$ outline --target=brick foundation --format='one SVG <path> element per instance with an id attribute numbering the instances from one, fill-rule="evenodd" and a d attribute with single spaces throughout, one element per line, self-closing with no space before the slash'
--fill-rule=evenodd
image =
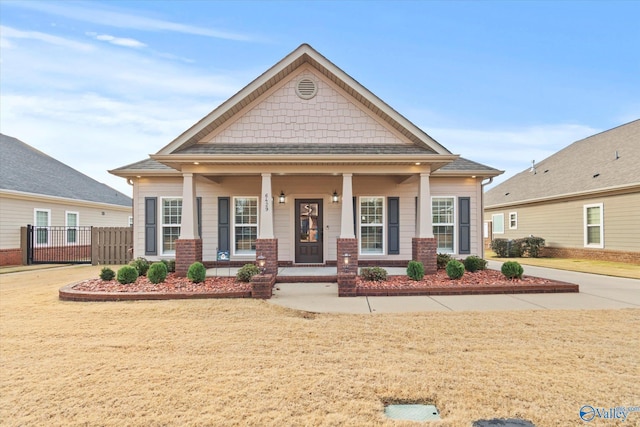
<path id="1" fill-rule="evenodd" d="M 272 297 L 273 287 L 276 281 L 276 274 L 258 274 L 253 276 L 251 282 L 252 287 L 251 296 L 252 298 L 263 299 L 269 299 Z"/>
<path id="2" fill-rule="evenodd" d="M 265 269 L 264 274 L 270 274 L 275 276 L 277 274 L 278 266 L 278 239 L 256 239 L 256 266 L 257 264 L 257 259 L 260 255 L 265 257 Z"/>
<path id="3" fill-rule="evenodd" d="M 581 248 L 567 248 L 545 247 L 541 249 L 540 254 L 542 257 L 557 258 L 565 258 L 584 259 L 605 261 L 629 263 L 632 264 L 640 264 L 640 252 L 615 251 L 603 249 Z"/>
<path id="4" fill-rule="evenodd" d="M 7 266 L 22 265 L 23 262 L 22 257 L 22 250 L 19 248 L 15 249 L 4 249 L 0 250 L 0 266 Z"/>
<path id="5" fill-rule="evenodd" d="M 176 247 L 176 259 L 175 272 L 178 277 L 186 277 L 189 266 L 195 262 L 202 262 L 202 239 L 178 239 L 175 241 Z"/>
<path id="6" fill-rule="evenodd" d="M 421 262 L 424 267 L 425 274 L 435 274 L 437 270 L 437 243 L 435 238 L 412 238 L 412 259 Z"/>

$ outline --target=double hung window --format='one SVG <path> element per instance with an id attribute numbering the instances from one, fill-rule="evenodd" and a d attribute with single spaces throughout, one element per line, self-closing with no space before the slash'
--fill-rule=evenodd
<path id="1" fill-rule="evenodd" d="M 66 211 L 66 244 L 74 244 L 78 243 L 78 236 L 79 214 L 76 212 L 70 212 Z"/>
<path id="2" fill-rule="evenodd" d="M 360 252 L 363 254 L 384 254 L 384 226 L 385 222 L 384 215 L 384 197 L 360 197 L 360 201 L 359 205 L 360 211 Z"/>
<path id="3" fill-rule="evenodd" d="M 164 198 L 162 201 L 162 250 L 163 254 L 175 254 L 175 241 L 179 238 L 181 228 L 182 202 L 182 198 Z"/>
<path id="4" fill-rule="evenodd" d="M 455 253 L 455 249 L 454 245 L 455 239 L 455 197 L 432 197 L 432 219 L 433 233 L 437 243 L 437 252 L 442 253 Z"/>
<path id="5" fill-rule="evenodd" d="M 601 202 L 600 204 L 584 205 L 584 246 L 589 247 L 604 248 L 603 221 L 603 205 Z"/>
<path id="6" fill-rule="evenodd" d="M 34 214 L 34 219 L 36 238 L 36 245 L 47 245 L 49 242 L 49 230 L 51 219 L 51 211 L 48 209 L 35 209 Z"/>
<path id="7" fill-rule="evenodd" d="M 504 214 L 493 214 L 492 216 L 493 234 L 504 234 Z"/>
<path id="8" fill-rule="evenodd" d="M 254 254 L 256 250 L 256 241 L 258 234 L 258 197 L 234 197 L 234 246 L 235 254 Z"/>

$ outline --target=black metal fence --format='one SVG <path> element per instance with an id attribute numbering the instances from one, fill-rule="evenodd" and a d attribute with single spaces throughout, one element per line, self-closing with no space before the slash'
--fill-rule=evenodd
<path id="1" fill-rule="evenodd" d="M 27 225 L 27 264 L 53 264 L 57 263 L 88 264 L 92 264 L 92 227 L 88 226 L 83 227 L 77 226 L 53 226 L 44 227 Z"/>

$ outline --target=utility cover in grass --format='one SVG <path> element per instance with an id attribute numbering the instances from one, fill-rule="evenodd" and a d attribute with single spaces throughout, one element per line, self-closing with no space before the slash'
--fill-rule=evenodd
<path id="1" fill-rule="evenodd" d="M 396 404 L 394 405 L 387 405 L 385 408 L 385 415 L 390 419 L 414 421 L 419 421 L 440 420 L 439 412 L 434 405 L 414 404 Z"/>
<path id="2" fill-rule="evenodd" d="M 480 420 L 473 422 L 472 427 L 535 427 L 535 425 L 529 421 L 520 419 L 493 419 L 489 420 Z"/>

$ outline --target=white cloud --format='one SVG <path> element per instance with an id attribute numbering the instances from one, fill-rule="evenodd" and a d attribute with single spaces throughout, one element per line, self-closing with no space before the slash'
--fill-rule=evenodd
<path id="1" fill-rule="evenodd" d="M 137 40 L 129 38 L 124 38 L 116 37 L 111 35 L 91 33 L 86 34 L 90 36 L 96 39 L 96 40 L 105 41 L 112 44 L 125 47 L 140 48 L 146 47 L 146 44 Z"/>
<path id="2" fill-rule="evenodd" d="M 156 19 L 118 11 L 113 8 L 106 8 L 96 3 L 74 3 L 26 1 L 6 3 L 8 5 L 30 9 L 79 21 L 86 22 L 118 28 L 126 28 L 147 31 L 167 31 L 229 40 L 244 41 L 249 41 L 253 38 L 248 35 L 178 23 L 160 19 Z"/>
<path id="3" fill-rule="evenodd" d="M 10 39 L 20 39 L 40 41 L 50 45 L 53 45 L 74 50 L 88 52 L 93 50 L 93 46 L 53 35 L 35 31 L 24 31 L 9 27 L 0 25 L 0 37 L 2 40 L 2 47 L 16 48 L 14 44 L 10 42 Z"/>

